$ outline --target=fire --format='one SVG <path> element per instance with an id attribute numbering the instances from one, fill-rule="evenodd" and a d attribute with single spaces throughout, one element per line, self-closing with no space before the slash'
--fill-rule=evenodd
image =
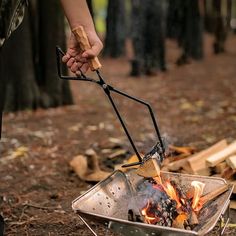
<path id="1" fill-rule="evenodd" d="M 169 181 L 167 181 L 163 187 L 168 196 L 173 200 L 175 200 L 177 204 L 177 209 L 181 207 L 182 204 L 181 203 L 176 191 Z"/>
<path id="2" fill-rule="evenodd" d="M 165 192 L 169 199 L 163 201 L 169 201 L 172 205 L 171 200 L 176 202 L 175 209 L 171 212 L 165 212 L 168 211 L 160 208 L 161 201 L 154 204 L 149 199 L 146 205 L 141 211 L 146 223 L 153 224 L 163 223 L 164 221 L 165 226 L 172 226 L 176 225 L 178 228 L 184 225 L 189 220 L 188 216 L 195 214 L 202 208 L 201 198 L 205 184 L 201 182 L 196 181 L 192 181 L 191 185 L 192 187 L 188 193 L 184 194 L 180 187 L 171 181 L 168 180 L 164 182 L 163 181 L 160 176 L 154 179 L 156 183 L 152 187 L 161 192 Z M 168 218 L 165 217 L 166 214 L 173 215 L 174 213 L 175 217 L 171 221 L 171 225 L 169 225 Z"/>
<path id="3" fill-rule="evenodd" d="M 197 181 L 192 181 L 191 185 L 194 187 L 194 192 L 192 202 L 192 206 L 193 210 L 198 211 L 202 208 L 202 205 L 200 201 L 201 196 L 202 196 L 205 185 L 204 183 Z"/>
<path id="4" fill-rule="evenodd" d="M 147 206 L 143 208 L 141 212 L 145 219 L 145 220 L 148 224 L 152 224 L 158 220 L 158 218 L 153 216 L 153 217 L 148 215 L 148 211 L 150 208 L 150 204 L 151 206 L 149 199 L 147 205 Z"/>

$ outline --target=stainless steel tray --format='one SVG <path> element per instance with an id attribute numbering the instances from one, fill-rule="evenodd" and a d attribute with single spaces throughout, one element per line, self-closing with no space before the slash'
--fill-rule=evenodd
<path id="1" fill-rule="evenodd" d="M 134 188 L 143 181 L 143 178 L 136 175 L 134 170 L 132 170 L 126 173 L 119 171 L 113 172 L 110 176 L 93 187 L 85 193 L 77 198 L 72 203 L 72 207 L 75 212 L 79 214 L 80 217 L 85 218 L 94 222 L 99 222 L 104 224 L 109 228 L 121 235 L 150 236 L 177 236 L 204 235 L 213 229 L 217 223 L 224 214 L 229 205 L 230 198 L 233 188 L 231 185 L 227 191 L 208 204 L 207 208 L 201 210 L 199 218 L 200 226 L 196 227 L 193 231 L 147 224 L 145 223 L 132 222 L 128 221 L 128 210 L 132 201 L 135 204 L 132 199 L 134 198 Z M 216 189 L 222 185 L 226 184 L 225 180 L 221 178 L 209 177 L 166 172 L 162 172 L 163 179 L 164 178 L 175 180 L 178 184 L 188 186 L 194 180 L 200 181 L 206 184 L 204 194 Z"/>

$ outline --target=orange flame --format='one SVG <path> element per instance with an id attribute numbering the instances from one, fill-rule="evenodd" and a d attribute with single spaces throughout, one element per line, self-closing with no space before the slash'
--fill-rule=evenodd
<path id="1" fill-rule="evenodd" d="M 181 207 L 182 204 L 181 203 L 178 196 L 177 195 L 175 188 L 173 187 L 169 181 L 167 181 L 163 187 L 168 196 L 173 200 L 175 200 L 177 204 L 177 209 Z"/>
<path id="2" fill-rule="evenodd" d="M 192 181 L 191 185 L 194 187 L 194 193 L 192 201 L 192 206 L 193 210 L 198 211 L 202 208 L 202 205 L 200 201 L 201 196 L 202 196 L 205 185 L 204 183 L 197 181 Z"/>
<path id="3" fill-rule="evenodd" d="M 175 201 L 176 201 L 176 208 L 178 211 L 179 215 L 176 217 L 174 226 L 175 224 L 182 226 L 185 219 L 186 221 L 187 216 L 187 212 L 183 212 L 185 208 L 180 208 L 183 206 L 190 204 L 190 207 L 191 205 L 193 211 L 199 211 L 202 207 L 201 196 L 202 196 L 205 185 L 204 183 L 196 181 L 192 181 L 191 185 L 193 186 L 193 192 L 189 192 L 189 197 L 187 192 L 186 198 L 180 197 L 177 192 L 175 187 L 173 186 L 169 180 L 168 180 L 163 183 L 163 179 L 159 176 L 154 178 L 157 184 L 153 186 L 153 188 L 166 193 L 169 197 L 171 199 Z M 156 224 L 161 219 L 155 215 L 152 210 L 150 212 L 150 209 L 157 208 L 158 210 L 158 206 L 152 204 L 149 199 L 146 205 L 141 211 L 146 223 L 151 224 Z M 190 199 L 192 199 L 192 202 L 190 203 Z"/>
<path id="4" fill-rule="evenodd" d="M 148 224 L 152 224 L 152 222 L 157 220 L 157 217 L 153 217 L 148 215 L 148 212 L 147 212 L 150 207 L 150 201 L 148 200 L 147 206 L 143 208 L 141 212 L 145 219 Z"/>

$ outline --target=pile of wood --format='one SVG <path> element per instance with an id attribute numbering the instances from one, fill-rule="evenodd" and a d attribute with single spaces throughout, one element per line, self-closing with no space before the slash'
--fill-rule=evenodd
<path id="1" fill-rule="evenodd" d="M 236 195 L 236 141 L 229 143 L 225 139 L 220 141 L 212 146 L 206 149 L 191 155 L 187 156 L 186 155 L 188 148 L 183 149 L 183 153 L 181 155 L 181 149 L 177 148 L 180 154 L 179 158 L 174 157 L 170 157 L 165 160 L 163 164 L 162 170 L 167 171 L 178 172 L 182 173 L 209 176 L 216 176 L 221 177 L 227 180 L 227 182 L 234 185 L 234 192 Z M 176 149 L 176 147 L 170 147 L 170 149 Z"/>

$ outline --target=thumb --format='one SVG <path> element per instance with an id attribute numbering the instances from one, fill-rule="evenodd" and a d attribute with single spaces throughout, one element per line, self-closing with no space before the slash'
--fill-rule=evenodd
<path id="1" fill-rule="evenodd" d="M 89 59 L 93 58 L 97 56 L 98 56 L 101 51 L 103 46 L 102 47 L 102 43 L 97 43 L 95 44 L 89 49 L 83 52 L 82 57 Z"/>

